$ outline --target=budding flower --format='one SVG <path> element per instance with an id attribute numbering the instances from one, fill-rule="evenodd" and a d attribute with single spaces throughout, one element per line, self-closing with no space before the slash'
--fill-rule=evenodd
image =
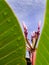
<path id="1" fill-rule="evenodd" d="M 38 24 L 38 29 L 40 29 L 41 23 L 41 21 L 39 21 Z"/>
<path id="2" fill-rule="evenodd" d="M 24 33 L 26 38 L 27 38 L 28 32 L 27 27 L 23 21 L 22 25 L 23 23 Z"/>
<path id="3" fill-rule="evenodd" d="M 23 21 L 22 25 L 23 23 L 23 28 L 27 30 L 27 27 Z"/>
<path id="4" fill-rule="evenodd" d="M 35 36 L 35 31 L 33 31 L 31 35 L 32 37 Z"/>
<path id="5" fill-rule="evenodd" d="M 35 38 L 35 31 L 33 31 L 31 35 L 31 40 L 32 42 L 33 38 Z"/>

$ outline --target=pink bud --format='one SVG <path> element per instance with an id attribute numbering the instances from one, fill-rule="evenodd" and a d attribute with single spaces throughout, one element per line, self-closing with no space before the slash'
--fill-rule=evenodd
<path id="1" fill-rule="evenodd" d="M 27 31 L 27 27 L 23 21 L 22 25 L 23 23 L 23 29 L 24 27 Z"/>
<path id="2" fill-rule="evenodd" d="M 38 23 L 38 28 L 40 28 L 41 24 L 41 19 Z"/>
<path id="3" fill-rule="evenodd" d="M 31 37 L 35 36 L 35 31 L 33 31 L 31 35 Z"/>
<path id="4" fill-rule="evenodd" d="M 27 27 L 23 21 L 22 25 L 23 23 L 24 32 L 26 39 L 28 34 Z"/>

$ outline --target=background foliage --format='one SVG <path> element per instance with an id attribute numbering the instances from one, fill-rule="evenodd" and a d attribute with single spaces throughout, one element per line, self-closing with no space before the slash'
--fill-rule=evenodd
<path id="1" fill-rule="evenodd" d="M 36 65 L 49 65 L 49 0 L 47 0 L 46 6 L 46 10 L 45 17 L 44 25 L 40 39 L 39 43 L 39 47 L 37 53 Z"/>

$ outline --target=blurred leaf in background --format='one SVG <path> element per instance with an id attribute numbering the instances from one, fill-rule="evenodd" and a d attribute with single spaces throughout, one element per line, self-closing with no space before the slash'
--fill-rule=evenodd
<path id="1" fill-rule="evenodd" d="M 49 0 L 45 0 L 47 1 L 46 6 L 46 11 L 45 16 L 44 25 L 41 36 L 39 42 L 39 47 L 37 53 L 36 65 L 49 65 Z"/>

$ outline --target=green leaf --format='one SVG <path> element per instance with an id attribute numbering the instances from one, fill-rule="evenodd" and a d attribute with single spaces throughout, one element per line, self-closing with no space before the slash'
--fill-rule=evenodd
<path id="1" fill-rule="evenodd" d="M 19 23 L 17 17 L 15 17 L 15 16 L 11 9 L 4 0 L 0 0 L 0 65 L 26 65 L 25 56 L 25 42 L 23 34 Z"/>
<path id="2" fill-rule="evenodd" d="M 39 42 L 39 47 L 37 52 L 36 65 L 49 65 L 49 0 L 47 0 L 46 10 L 45 17 L 44 25 L 41 36 Z"/>

